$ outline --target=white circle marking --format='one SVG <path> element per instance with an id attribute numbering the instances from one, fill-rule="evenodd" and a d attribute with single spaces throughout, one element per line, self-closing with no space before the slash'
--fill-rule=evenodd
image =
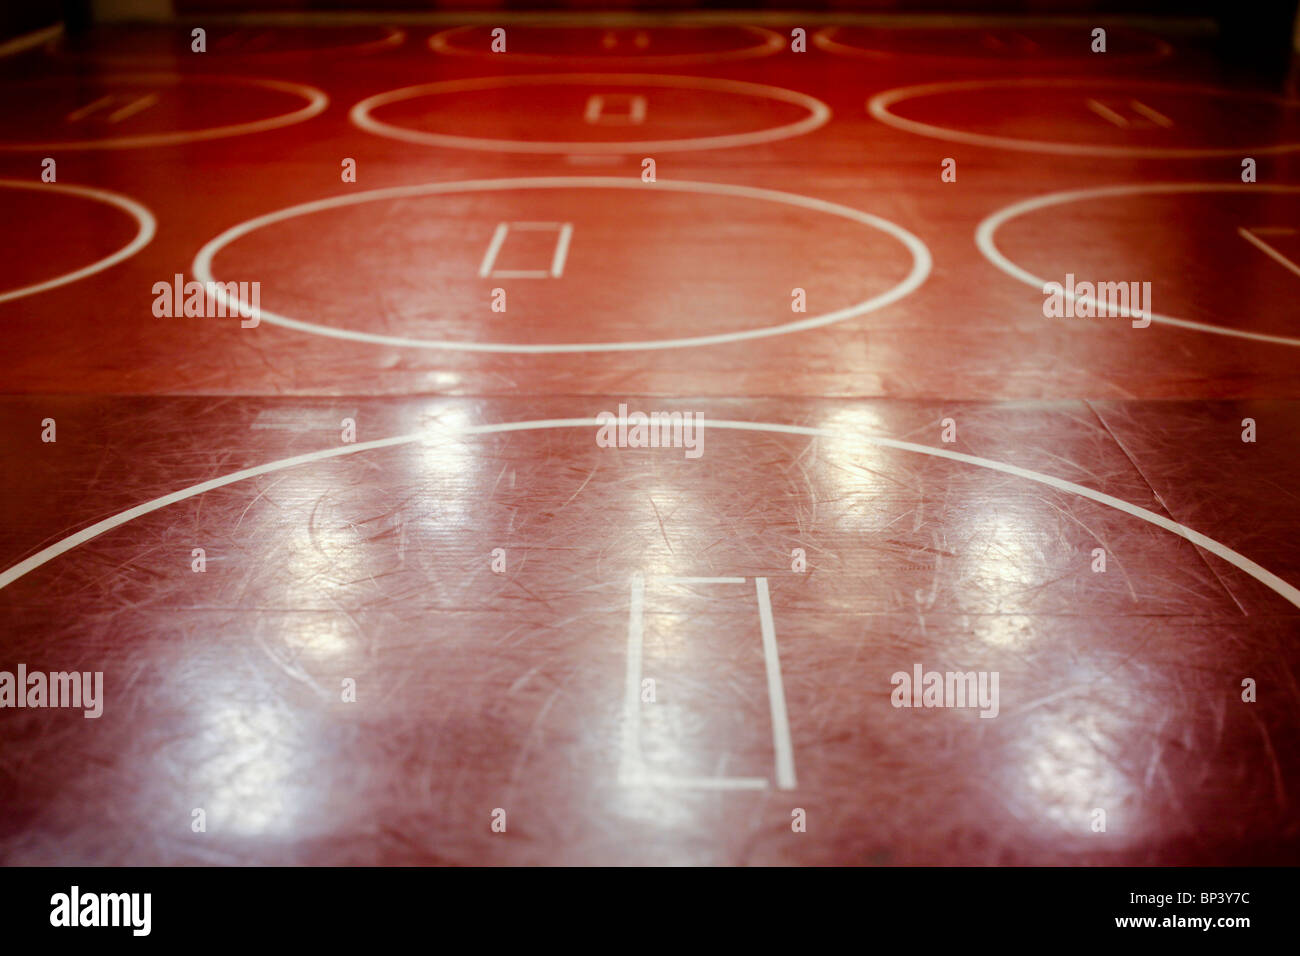
<path id="1" fill-rule="evenodd" d="M 367 202 L 424 195 L 519 189 L 604 188 L 675 191 L 767 200 L 834 215 L 878 229 L 903 243 L 913 258 L 911 271 L 894 289 L 840 310 L 780 325 L 695 337 L 623 342 L 527 344 L 461 342 L 418 339 L 369 333 L 306 322 L 260 308 L 261 320 L 311 334 L 383 345 L 496 353 L 561 353 L 629 351 L 704 346 L 786 334 L 833 324 L 882 308 L 907 296 L 924 282 L 932 266 L 931 254 L 920 239 L 890 221 L 842 205 L 799 195 L 747 186 L 686 181 L 662 181 L 650 186 L 635 178 L 601 177 L 529 177 L 437 183 L 379 189 L 309 202 L 260 216 L 231 227 L 205 244 L 196 255 L 190 271 L 199 282 L 216 282 L 211 265 L 216 254 L 231 242 L 262 227 L 315 212 Z M 229 308 L 242 304 L 216 287 L 215 296 Z"/>
<path id="2" fill-rule="evenodd" d="M 1237 192 L 1248 193 L 1269 192 L 1300 193 L 1300 186 L 1256 184 L 1170 183 L 1145 185 L 1127 185 L 1050 193 L 1021 201 L 996 212 L 979 223 L 975 235 L 976 245 L 989 261 L 1002 271 L 1018 280 L 1041 290 L 1048 280 L 1037 276 L 1012 262 L 998 249 L 994 239 L 997 229 L 1009 220 L 1042 208 L 1089 199 L 1142 194 Z M 1300 346 L 1300 338 L 1245 331 L 1170 316 L 1152 312 L 1150 317 L 1153 322 L 1209 333 L 1291 346 Z M 1071 300 L 1096 304 L 1095 297 L 1075 295 L 1067 292 Z"/>
<path id="3" fill-rule="evenodd" d="M 0 303 L 45 291 L 74 282 L 104 270 L 131 257 L 151 241 L 156 233 L 156 220 L 150 211 L 140 203 L 123 195 L 99 188 L 53 183 L 35 183 L 24 180 L 0 179 L 0 187 L 42 191 L 48 190 L 103 202 L 123 210 L 133 217 L 138 226 L 136 234 L 128 244 L 112 254 L 85 267 L 43 282 L 0 293 Z"/>
<path id="4" fill-rule="evenodd" d="M 733 148 L 797 137 L 823 126 L 832 115 L 829 106 L 812 96 L 783 88 L 725 79 L 651 74 L 572 73 L 568 74 L 534 74 L 482 77 L 402 87 L 363 99 L 352 107 L 348 116 L 356 126 L 377 135 L 424 145 L 497 152 L 545 154 L 621 154 L 640 151 L 660 152 Z M 744 133 L 652 141 L 532 141 L 462 136 L 411 129 L 379 121 L 372 114 L 375 109 L 392 103 L 425 96 L 522 86 L 583 85 L 683 88 L 768 99 L 798 106 L 808 111 L 810 116 L 791 124 Z"/>

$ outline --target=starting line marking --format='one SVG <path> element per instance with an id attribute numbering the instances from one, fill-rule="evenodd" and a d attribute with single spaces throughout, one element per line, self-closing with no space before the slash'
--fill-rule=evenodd
<path id="1" fill-rule="evenodd" d="M 432 433 L 423 431 L 357 444 L 346 444 L 230 473 L 165 495 L 119 513 L 64 538 L 0 573 L 0 589 L 58 556 L 110 530 L 169 505 L 245 479 L 356 452 L 411 444 L 437 437 L 457 437 L 556 428 L 599 426 L 595 418 L 539 420 L 464 427 Z M 1209 537 L 1147 509 L 1075 483 L 1024 468 L 945 449 L 865 434 L 863 443 L 942 458 L 1016 476 L 1089 499 L 1170 531 L 1238 568 L 1294 605 L 1300 608 L 1300 590 L 1248 558 Z M 631 583 L 622 748 L 618 777 L 622 784 L 717 790 L 760 790 L 768 787 L 766 778 L 737 777 L 698 778 L 646 773 L 642 764 L 639 697 L 644 645 L 644 577 L 635 574 Z M 755 578 L 768 683 L 778 788 L 791 790 L 796 786 L 791 739 L 766 578 Z M 707 427 L 821 437 L 844 437 L 836 430 L 767 423 L 718 420 L 706 422 Z M 743 583 L 745 578 L 720 580 Z M 698 581 L 711 579 L 670 579 L 665 580 Z"/>
<path id="2" fill-rule="evenodd" d="M 158 94 L 151 93 L 136 97 L 129 94 L 110 93 L 94 101 L 67 114 L 66 121 L 70 123 L 79 122 L 91 114 L 106 108 L 111 104 L 126 101 L 125 105 L 116 110 L 107 117 L 108 122 L 115 123 L 147 108 L 159 100 Z"/>
<path id="3" fill-rule="evenodd" d="M 1151 107 L 1134 98 L 1129 100 L 1129 108 L 1144 119 L 1135 124 L 1122 114 L 1097 99 L 1090 98 L 1086 100 L 1087 108 L 1121 129 L 1140 128 L 1148 128 L 1154 125 L 1167 129 L 1173 128 L 1174 124 L 1173 120 Z"/>

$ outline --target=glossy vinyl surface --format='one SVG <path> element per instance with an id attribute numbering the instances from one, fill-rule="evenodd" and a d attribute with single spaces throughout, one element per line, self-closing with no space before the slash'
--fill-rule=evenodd
<path id="1" fill-rule="evenodd" d="M 932 138 L 873 119 L 867 101 L 892 88 L 972 80 L 1050 78 L 1003 99 L 907 100 L 906 116 L 1058 142 L 1193 148 L 1291 142 L 1291 104 L 1229 114 L 1205 96 L 1143 100 L 1150 86 L 1228 83 L 1198 37 L 1121 34 L 1114 62 L 1082 58 L 1071 67 L 1106 94 L 1058 84 L 1069 31 L 850 31 L 801 55 L 740 27 L 598 31 L 521 33 L 520 58 L 472 55 L 480 34 L 399 27 L 239 29 L 200 65 L 165 31 L 96 34 L 1 60 L 0 179 L 39 183 L 42 158 L 56 159 L 58 180 L 129 198 L 157 218 L 154 238 L 122 263 L 0 305 L 5 360 L 0 420 L 0 670 L 103 672 L 102 716 L 70 708 L 0 707 L 0 861 L 9 864 L 1295 864 L 1300 780 L 1300 526 L 1296 293 L 1300 288 L 1300 159 L 1283 149 L 1257 155 L 1259 190 L 1242 190 L 1240 158 L 1052 155 Z M 62 193 L 0 187 L 0 294 L 70 273 L 129 244 L 139 226 L 122 207 Z M 570 85 L 514 83 L 456 105 L 408 99 L 388 117 L 407 127 L 519 142 L 588 140 L 600 148 L 551 155 L 435 146 L 377 135 L 348 119 L 361 100 L 412 85 L 560 73 L 591 75 Z M 1067 191 L 1091 194 L 1007 217 L 992 238 L 1005 259 L 1037 277 L 1149 283 L 1155 313 L 1203 325 L 1045 316 L 1043 291 L 999 267 L 975 240 L 979 224 L 1016 203 Z M 637 140 L 733 136 L 798 120 L 791 102 L 609 80 L 603 74 L 666 73 L 791 90 L 830 108 L 824 125 L 764 142 L 646 153 Z M 260 309 L 291 321 L 155 314 L 158 284 L 194 278 L 207 246 L 216 280 L 258 283 Z M 996 677 L 997 697 L 973 706 L 899 706 L 896 677 L 919 670 Z M 703 416 L 669 447 L 603 447 L 597 417 L 620 409 Z M 174 77 L 156 90 L 120 80 L 123 56 L 189 74 L 293 85 L 203 96 Z M 319 93 L 330 101 L 317 115 L 198 142 L 160 138 L 291 113 Z M 151 145 L 5 150 L 3 146 L 148 138 Z M 1202 189 L 1090 195 L 1114 186 L 1205 185 Z"/>

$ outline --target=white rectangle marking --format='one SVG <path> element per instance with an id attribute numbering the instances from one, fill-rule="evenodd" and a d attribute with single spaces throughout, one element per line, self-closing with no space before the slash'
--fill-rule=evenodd
<path id="1" fill-rule="evenodd" d="M 1259 234 L 1294 234 L 1295 230 L 1289 227 L 1271 227 L 1252 229 L 1240 227 L 1238 231 L 1240 236 L 1293 273 L 1300 276 L 1300 267 L 1294 262 L 1263 240 L 1259 238 Z"/>
<path id="2" fill-rule="evenodd" d="M 501 222 L 497 226 L 479 269 L 479 278 L 526 279 L 557 278 L 562 277 L 573 233 L 573 223 L 541 222 Z M 549 270 L 495 270 L 495 264 L 511 230 L 520 231 L 557 231 L 557 240 Z"/>
<path id="3" fill-rule="evenodd" d="M 584 121 L 590 125 L 598 125 L 602 123 L 613 125 L 641 125 L 647 116 L 647 102 L 644 96 L 637 94 L 609 94 L 618 99 L 626 98 L 628 102 L 628 111 L 624 114 L 606 112 L 606 94 L 592 94 L 587 100 L 584 110 Z"/>
<path id="4" fill-rule="evenodd" d="M 509 230 L 508 224 L 503 222 L 498 224 L 480 267 L 479 278 L 485 278 L 491 275 L 497 256 L 504 242 Z"/>

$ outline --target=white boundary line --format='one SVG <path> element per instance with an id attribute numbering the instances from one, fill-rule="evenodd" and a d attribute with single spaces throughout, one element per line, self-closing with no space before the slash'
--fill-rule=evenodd
<path id="1" fill-rule="evenodd" d="M 622 744 L 618 778 L 621 784 L 716 790 L 766 790 L 770 784 L 767 778 L 722 776 L 698 777 L 648 771 L 641 748 L 641 712 L 640 692 L 644 647 L 644 601 L 646 578 L 639 573 L 632 576 L 630 584 L 629 616 Z M 790 732 L 769 593 L 766 577 L 757 577 L 755 581 L 770 707 L 777 787 L 784 790 L 796 789 L 792 740 Z M 658 576 L 649 578 L 650 582 L 693 584 L 718 583 L 728 584 L 745 583 L 745 578 L 719 578 Z"/>
<path id="2" fill-rule="evenodd" d="M 443 26 L 473 24 L 491 26 L 505 25 L 627 27 L 741 25 L 754 24 L 775 27 L 834 24 L 877 27 L 1046 26 L 1122 27 L 1201 36 L 1214 36 L 1218 27 L 1210 17 L 1109 14 L 1102 17 L 1072 15 L 1013 15 L 899 13 L 867 14 L 844 11 L 777 11 L 755 10 L 736 12 L 724 10 L 672 11 L 528 11 L 503 9 L 487 11 L 468 10 L 440 12 L 395 11 L 390 13 L 371 13 L 360 11 L 312 11 L 228 13 L 181 17 L 176 21 L 186 25 L 202 25 L 206 22 L 293 26 L 309 25 L 404 24 Z"/>
<path id="3" fill-rule="evenodd" d="M 631 578 L 630 589 L 622 745 L 619 775 L 619 783 L 634 784 L 644 779 L 645 773 L 642 761 L 641 736 L 640 697 L 644 636 L 643 612 L 644 604 L 645 581 L 642 575 L 636 574 Z"/>
<path id="4" fill-rule="evenodd" d="M 1270 234 L 1293 234 L 1294 230 L 1287 228 L 1286 233 L 1279 233 L 1271 228 L 1267 233 L 1263 228 L 1249 229 L 1245 227 L 1239 227 L 1238 232 L 1241 237 L 1294 274 L 1300 277 L 1300 266 L 1288 258 L 1264 240 L 1259 237 L 1259 233 Z"/>
<path id="5" fill-rule="evenodd" d="M 156 220 L 150 210 L 138 202 L 123 195 L 99 188 L 64 184 L 32 182 L 24 180 L 0 179 L 0 188 L 14 188 L 39 192 L 47 190 L 90 199 L 110 204 L 126 212 L 134 218 L 138 227 L 135 237 L 125 246 L 116 252 L 85 267 L 47 281 L 0 293 L 0 303 L 45 291 L 71 283 L 109 268 L 133 256 L 153 239 L 156 232 Z"/>
<path id="6" fill-rule="evenodd" d="M 1126 80 L 1101 80 L 1093 77 L 1051 78 L 1029 78 L 975 80 L 926 84 L 890 89 L 872 96 L 867 102 L 867 110 L 876 119 L 886 124 L 921 136 L 971 145 L 1031 152 L 1098 157 L 1193 158 L 1250 155 L 1272 155 L 1300 150 L 1300 143 L 1286 143 L 1267 146 L 1241 146 L 1219 149 L 1111 146 L 1035 140 L 962 131 L 901 117 L 891 111 L 891 107 L 902 101 L 934 95 L 975 90 L 1019 88 L 1062 88 L 1078 92 L 1091 89 L 1158 90 L 1223 98 L 1270 102 L 1283 107 L 1300 107 L 1300 102 L 1262 94 L 1230 91 L 1209 87 Z"/>
<path id="7" fill-rule="evenodd" d="M 106 119 L 111 123 L 118 123 L 135 114 L 151 107 L 158 102 L 159 96 L 155 93 L 150 93 L 139 97 L 110 114 Z"/>
<path id="8" fill-rule="evenodd" d="M 559 233 L 550 268 L 550 277 L 557 278 L 562 276 L 573 232 L 573 227 L 571 223 L 565 222 L 560 227 Z"/>
<path id="9" fill-rule="evenodd" d="M 782 140 L 806 134 L 825 124 L 832 117 L 830 107 L 812 96 L 783 88 L 726 79 L 655 74 L 562 73 L 478 77 L 397 88 L 364 99 L 352 106 L 348 117 L 358 127 L 376 135 L 417 144 L 493 152 L 539 154 L 582 154 L 587 155 L 665 152 L 732 148 Z M 372 117 L 373 111 L 386 105 L 415 98 L 508 87 L 514 86 L 580 85 L 654 87 L 701 90 L 770 100 L 800 106 L 811 115 L 797 122 L 746 133 L 664 140 L 596 141 L 536 141 L 473 137 L 422 131 L 389 124 Z"/>
<path id="10" fill-rule="evenodd" d="M 547 222 L 543 223 L 529 222 L 502 222 L 497 226 L 479 269 L 479 278 L 517 279 L 522 278 L 560 278 L 563 272 L 573 231 L 572 223 Z M 519 231 L 553 231 L 557 233 L 556 243 L 548 270 L 495 270 L 495 263 L 512 227 Z"/>
<path id="11" fill-rule="evenodd" d="M 997 230 L 1008 221 L 1039 209 L 1091 199 L 1146 194 L 1211 193 L 1224 192 L 1249 194 L 1265 192 L 1300 193 L 1300 185 L 1189 183 L 1169 183 L 1145 185 L 1126 185 L 1050 193 L 1021 201 L 1001 209 L 980 222 L 975 233 L 975 244 L 989 261 L 1006 274 L 1040 291 L 1048 280 L 1037 276 L 1012 262 L 996 247 L 995 238 Z M 1149 316 L 1153 322 L 1208 333 L 1290 346 L 1300 346 L 1300 338 L 1244 331 L 1160 314 L 1152 312 Z M 1067 293 L 1073 301 L 1096 303 L 1094 297 Z M 1123 315 L 1129 314 L 1121 309 Z"/>
<path id="12" fill-rule="evenodd" d="M 170 505 L 242 480 L 322 460 L 369 450 L 417 443 L 430 439 L 562 428 L 597 428 L 602 424 L 594 418 L 573 418 L 500 423 L 434 431 L 421 431 L 363 443 L 345 444 L 244 469 L 177 490 L 111 516 L 55 542 L 0 573 L 0 589 L 72 549 L 126 523 Z M 941 448 L 866 434 L 854 436 L 865 444 L 941 458 L 1018 477 L 1088 499 L 1176 534 L 1250 576 L 1300 609 L 1300 590 L 1246 557 L 1211 538 L 1166 517 L 1126 501 L 1064 479 L 1001 462 Z M 736 430 L 845 439 L 844 431 L 783 424 L 726 420 L 705 420 L 705 427 Z"/>
<path id="13" fill-rule="evenodd" d="M 494 54 L 489 50 L 475 50 L 455 46 L 451 41 L 452 37 L 472 30 L 486 28 L 488 23 L 454 27 L 434 34 L 427 41 L 430 49 L 439 54 L 470 58 L 498 58 L 507 62 L 544 63 L 565 63 L 573 65 L 629 65 L 662 67 L 729 62 L 773 55 L 785 46 L 784 38 L 771 30 L 751 25 L 733 24 L 758 36 L 762 42 L 740 49 L 678 54 L 650 54 L 642 56 L 618 54 L 604 55 L 596 54 L 576 55 L 512 53 Z M 517 24 L 523 28 L 570 29 L 573 25 L 559 26 L 552 24 Z M 650 27 L 674 28 L 673 24 L 644 24 Z M 610 24 L 590 23 L 592 29 L 608 28 Z M 700 24 L 693 29 L 705 26 L 734 26 L 731 24 Z M 495 21 L 490 25 L 497 26 L 499 22 Z"/>
<path id="14" fill-rule="evenodd" d="M 834 39 L 834 34 L 844 26 L 864 26 L 918 32 L 944 30 L 967 30 L 981 28 L 1051 28 L 1079 30 L 1082 53 L 1068 56 L 1068 61 L 1084 61 L 1092 55 L 1087 45 L 1093 27 L 1104 27 L 1109 30 L 1121 25 L 1087 21 L 1063 22 L 1027 17 L 1022 21 L 1007 17 L 999 18 L 987 18 L 993 22 L 974 23 L 966 22 L 891 23 L 887 21 L 874 24 L 838 24 L 820 29 L 810 37 L 818 48 L 837 55 L 863 59 L 958 62 L 968 65 L 992 65 L 996 64 L 1033 65 L 1042 60 L 1031 58 L 1007 60 L 992 56 L 956 56 L 944 53 L 925 53 L 899 52 L 858 47 Z M 1126 64 L 1152 62 L 1168 57 L 1174 48 L 1158 36 L 1147 34 L 1144 38 L 1154 41 L 1155 45 L 1150 52 L 1115 55 L 1108 53 L 1104 62 L 1109 64 L 1122 63 Z"/>
<path id="15" fill-rule="evenodd" d="M 0 151 L 119 149 L 172 145 L 248 134 L 283 127 L 307 120 L 324 111 L 329 102 L 328 96 L 320 90 L 304 84 L 272 79 L 202 74 L 107 74 L 95 77 L 97 82 L 163 86 L 179 86 L 192 82 L 260 88 L 296 95 L 308 101 L 305 106 L 293 112 L 250 122 L 191 130 L 77 141 L 31 142 L 12 143 L 0 141 Z M 12 96 L 20 84 L 10 90 Z M 58 78 L 75 80 L 76 76 Z M 52 78 L 33 82 L 41 84 Z"/>
<path id="16" fill-rule="evenodd" d="M 362 332 L 302 321 L 260 307 L 261 321 L 315 335 L 381 345 L 492 353 L 568 353 L 630 351 L 705 346 L 787 334 L 839 323 L 882 308 L 908 296 L 925 282 L 933 263 L 926 245 L 913 234 L 886 219 L 831 202 L 795 194 L 746 186 L 701 182 L 662 180 L 649 188 L 636 177 L 527 177 L 448 182 L 396 187 L 352 193 L 293 206 L 238 223 L 207 242 L 196 254 L 190 272 L 200 282 L 215 282 L 212 265 L 214 257 L 230 243 L 265 226 L 304 215 L 360 203 L 415 196 L 521 189 L 598 188 L 687 192 L 772 201 L 837 216 L 881 230 L 903 244 L 913 257 L 912 270 L 898 285 L 884 293 L 843 309 L 780 325 L 710 335 L 642 341 L 552 344 L 484 343 L 418 339 Z M 215 287 L 216 298 L 231 309 L 239 303 Z"/>
<path id="17" fill-rule="evenodd" d="M 73 123 L 78 122 L 104 104 L 112 102 L 116 94 L 109 93 L 103 96 L 98 99 L 77 108 L 68 113 L 64 118 L 65 122 Z"/>

